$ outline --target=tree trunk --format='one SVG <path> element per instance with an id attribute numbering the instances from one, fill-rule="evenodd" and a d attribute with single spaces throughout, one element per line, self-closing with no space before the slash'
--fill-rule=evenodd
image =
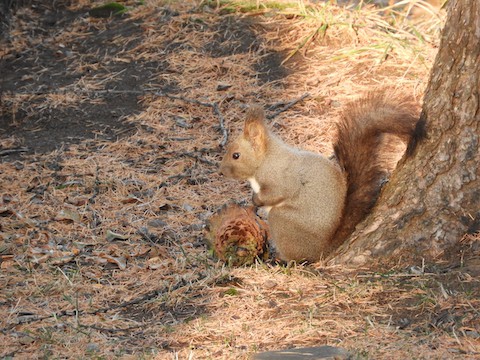
<path id="1" fill-rule="evenodd" d="M 386 186 L 372 214 L 360 224 L 350 238 L 333 255 L 332 262 L 356 266 L 367 263 L 405 260 L 410 261 L 421 258 L 431 261 L 437 259 L 456 246 L 465 234 L 479 231 L 480 221 L 480 167 L 479 144 L 480 40 L 480 2 L 476 0 L 449 0 L 449 9 L 445 26 L 442 33 L 440 48 L 434 64 L 425 97 L 421 119 L 426 121 L 426 137 L 417 147 L 412 157 L 401 162 Z"/>

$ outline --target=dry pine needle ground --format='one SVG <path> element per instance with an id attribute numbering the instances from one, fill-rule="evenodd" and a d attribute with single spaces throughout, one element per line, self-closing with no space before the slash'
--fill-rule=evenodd
<path id="1" fill-rule="evenodd" d="M 404 8 L 344 8 L 331 4 L 254 2 L 164 1 L 124 2 L 129 9 L 124 15 L 101 18 L 90 17 L 87 10 L 102 3 L 87 1 L 44 3 L 17 8 L 11 19 L 8 34 L 1 42 L 2 88 L 0 190 L 0 358 L 81 358 L 246 359 L 257 351 L 328 344 L 350 349 L 358 359 L 473 359 L 480 353 L 479 277 L 454 265 L 410 271 L 403 269 L 377 275 L 361 269 L 352 274 L 340 268 L 316 266 L 279 267 L 263 264 L 231 269 L 211 257 L 204 244 L 203 224 L 210 215 L 229 200 L 250 201 L 248 186 L 218 177 L 217 165 L 223 151 L 219 145 L 240 128 L 245 107 L 254 102 L 265 106 L 275 128 L 287 142 L 328 155 L 334 123 L 344 103 L 371 88 L 386 85 L 422 97 L 436 50 L 443 15 L 422 3 L 414 8 L 407 0 Z M 478 238 L 465 239 L 468 256 L 478 254 Z M 292 107 L 282 112 L 287 103 L 297 100 Z"/>

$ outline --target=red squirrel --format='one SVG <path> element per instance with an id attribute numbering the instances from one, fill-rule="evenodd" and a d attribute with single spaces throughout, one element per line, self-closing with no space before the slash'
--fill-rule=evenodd
<path id="1" fill-rule="evenodd" d="M 220 172 L 225 176 L 239 180 L 248 180 L 254 192 L 253 205 L 266 208 L 273 241 L 279 258 L 286 261 L 316 261 L 325 257 L 344 242 L 358 224 L 373 208 L 389 169 L 385 154 L 393 134 L 406 143 L 414 136 L 418 120 L 418 107 L 404 96 L 393 95 L 386 92 L 368 93 L 368 95 L 347 105 L 337 126 L 338 133 L 334 146 L 334 160 L 312 152 L 299 150 L 286 144 L 267 127 L 263 108 L 256 106 L 248 108 L 242 134 L 230 144 L 220 166 Z"/>

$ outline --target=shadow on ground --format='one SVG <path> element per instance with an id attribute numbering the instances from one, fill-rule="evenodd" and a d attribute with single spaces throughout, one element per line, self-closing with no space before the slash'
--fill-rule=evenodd
<path id="1" fill-rule="evenodd" d="M 0 119 L 0 139 L 15 139 L 6 146 L 2 146 L 1 155 L 3 160 L 12 160 L 20 158 L 21 154 L 43 154 L 88 139 L 113 140 L 130 135 L 136 131 L 135 125 L 127 121 L 129 117 L 142 111 L 142 106 L 139 102 L 139 94 L 149 89 L 176 94 L 180 91 L 174 82 L 157 81 L 161 75 L 174 72 L 164 58 L 165 54 L 182 48 L 183 44 L 174 39 L 161 45 L 161 50 L 153 61 L 128 61 L 123 55 L 135 49 L 146 31 L 141 20 L 130 20 L 128 14 L 101 20 L 102 26 L 95 22 L 88 22 L 89 8 L 71 12 L 67 7 L 46 1 L 15 8 L 16 24 L 11 23 L 11 29 L 4 32 L 3 46 L 18 48 L 0 60 L 0 92 L 2 96 Z M 217 24 L 212 25 L 219 33 L 204 50 L 213 57 L 218 57 L 259 50 L 262 41 L 256 34 L 254 21 L 233 16 L 220 16 Z M 286 76 L 287 72 L 281 65 L 281 55 L 275 52 L 265 54 L 258 63 L 252 64 L 261 84 L 270 82 Z M 56 40 L 76 22 L 83 22 L 89 35 L 70 38 L 69 43 L 61 43 Z M 179 14 L 165 7 L 157 27 L 166 26 L 171 18 Z M 18 39 L 14 32 L 17 27 L 28 33 L 21 41 L 29 41 L 29 46 L 16 46 Z M 186 27 L 193 26 L 198 30 L 199 24 L 185 23 Z"/>

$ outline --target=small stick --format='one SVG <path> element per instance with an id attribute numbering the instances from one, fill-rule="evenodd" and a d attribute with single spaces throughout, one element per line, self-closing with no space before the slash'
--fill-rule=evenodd
<path id="1" fill-rule="evenodd" d="M 185 102 L 212 108 L 214 107 L 214 104 L 200 101 L 195 99 L 186 98 L 182 96 L 178 96 L 169 94 L 170 93 L 160 92 L 157 91 L 152 94 L 159 96 L 165 97 L 176 100 L 180 100 Z"/>
<path id="2" fill-rule="evenodd" d="M 29 150 L 29 149 L 25 147 L 20 147 L 22 148 L 12 148 L 4 149 L 0 150 L 0 156 L 5 156 L 16 153 L 24 152 L 28 152 Z"/>
<path id="3" fill-rule="evenodd" d="M 88 199 L 88 202 L 91 204 L 95 203 L 95 199 L 101 190 L 99 188 L 101 184 L 99 177 L 99 165 L 95 163 L 96 167 L 95 176 L 95 181 L 94 185 L 93 192 L 92 196 Z"/>
<path id="4" fill-rule="evenodd" d="M 356 277 L 361 278 L 411 278 L 427 276 L 435 276 L 439 274 L 431 273 L 425 273 L 413 274 L 405 273 L 401 273 L 399 274 L 384 275 L 374 274 L 362 274 L 356 275 Z"/>
<path id="5" fill-rule="evenodd" d="M 219 119 L 219 125 L 220 129 L 222 132 L 223 136 L 222 140 L 219 145 L 222 149 L 225 146 L 228 140 L 228 132 L 224 125 L 225 123 L 224 118 L 221 112 L 217 103 L 214 103 L 213 111 L 214 111 Z"/>
<path id="6" fill-rule="evenodd" d="M 177 154 L 180 156 L 184 156 L 192 158 L 198 161 L 211 166 L 217 166 L 217 164 L 213 162 L 203 158 L 197 155 L 192 152 L 185 152 Z"/>
<path id="7" fill-rule="evenodd" d="M 283 107 L 273 113 L 266 116 L 267 120 L 271 120 L 283 112 L 284 112 L 299 102 L 310 96 L 309 92 L 302 95 L 302 96 L 287 103 L 277 103 L 271 106 L 275 108 L 284 105 Z"/>
<path id="8" fill-rule="evenodd" d="M 187 170 L 180 174 L 169 176 L 166 181 L 163 181 L 159 186 L 159 188 L 162 188 L 168 186 L 171 180 L 170 185 L 174 185 L 181 181 L 182 179 L 189 178 L 192 174 L 192 168 L 188 168 Z"/>
<path id="9" fill-rule="evenodd" d="M 102 332 L 115 333 L 124 332 L 128 332 L 132 330 L 145 327 L 145 324 L 137 325 L 125 328 L 117 328 L 119 329 L 111 328 L 105 328 L 94 325 L 87 325 L 81 324 L 80 327 L 87 328 L 95 330 Z"/>
<path id="10" fill-rule="evenodd" d="M 228 132 L 223 124 L 225 123 L 224 118 L 221 112 L 217 102 L 212 103 L 202 102 L 198 100 L 186 98 L 181 96 L 177 96 L 162 92 L 155 92 L 154 94 L 158 96 L 163 96 L 171 99 L 180 100 L 185 102 L 212 108 L 213 111 L 219 120 L 219 126 L 223 136 L 219 146 L 223 148 L 226 144 L 228 140 Z"/>

